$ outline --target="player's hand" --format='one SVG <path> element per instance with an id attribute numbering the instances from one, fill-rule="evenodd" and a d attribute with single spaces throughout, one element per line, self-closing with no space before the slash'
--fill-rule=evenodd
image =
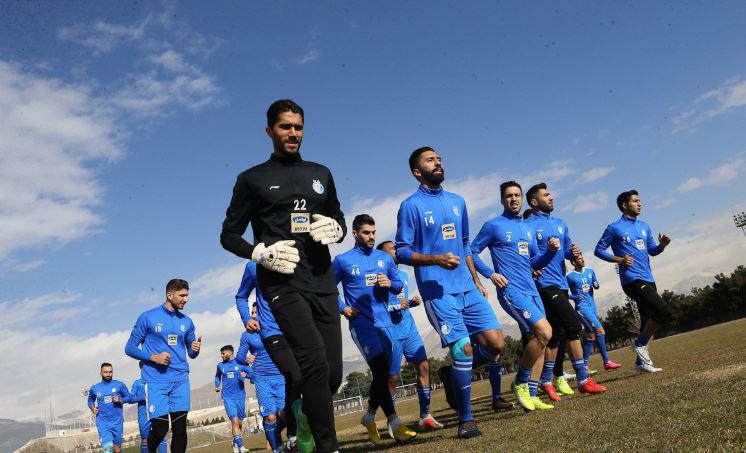
<path id="1" fill-rule="evenodd" d="M 245 327 L 246 331 L 250 333 L 254 333 L 260 330 L 260 326 L 259 322 L 255 319 L 251 319 L 246 323 Z"/>
<path id="2" fill-rule="evenodd" d="M 671 238 L 664 234 L 659 234 L 658 239 L 660 246 L 664 248 L 670 244 L 671 240 Z"/>
<path id="3" fill-rule="evenodd" d="M 409 302 L 410 307 L 415 307 L 421 304 L 422 302 L 422 301 L 419 295 L 415 295 Z"/>
<path id="4" fill-rule="evenodd" d="M 619 265 L 627 267 L 631 266 L 634 262 L 634 260 L 631 254 L 629 254 L 622 257 L 616 257 L 617 259 L 615 260 Z"/>
<path id="5" fill-rule="evenodd" d="M 119 396 L 117 395 L 113 395 L 112 398 L 112 402 L 115 403 L 121 403 L 121 400 Z"/>
<path id="6" fill-rule="evenodd" d="M 505 288 L 509 283 L 508 279 L 506 278 L 502 275 L 498 273 L 493 273 L 490 277 L 490 279 L 495 286 L 499 288 Z"/>
<path id="7" fill-rule="evenodd" d="M 572 244 L 571 250 L 573 258 L 577 258 L 581 256 L 582 254 L 580 247 L 575 244 Z"/>
<path id="8" fill-rule="evenodd" d="M 318 214 L 313 214 L 312 216 L 315 221 L 310 224 L 310 233 L 313 240 L 322 244 L 326 245 L 338 242 L 343 236 L 343 230 L 337 221 L 329 217 Z"/>
<path id="9" fill-rule="evenodd" d="M 549 248 L 552 252 L 555 252 L 559 250 L 560 246 L 560 242 L 558 238 L 556 237 L 550 237 L 547 242 L 547 244 Z"/>
<path id="10" fill-rule="evenodd" d="M 542 275 L 542 271 L 540 270 L 532 270 L 532 277 L 535 281 L 536 280 Z"/>
<path id="11" fill-rule="evenodd" d="M 409 300 L 405 299 L 402 299 L 400 303 L 401 309 L 407 309 L 410 307 L 410 303 Z"/>
<path id="12" fill-rule="evenodd" d="M 436 264 L 441 267 L 448 270 L 452 270 L 456 268 L 460 265 L 460 257 L 455 255 L 451 252 L 445 254 L 437 255 Z"/>
<path id="13" fill-rule="evenodd" d="M 222 392 L 221 391 L 221 387 L 217 387 L 216 389 L 215 387 L 215 392 L 218 393 Z"/>
<path id="14" fill-rule="evenodd" d="M 354 318 L 359 314 L 359 310 L 353 307 L 346 306 L 342 311 L 343 316 L 347 319 L 350 320 Z"/>
<path id="15" fill-rule="evenodd" d="M 377 278 L 377 286 L 384 288 L 390 288 L 391 286 L 391 282 L 389 278 L 384 274 L 382 273 L 378 273 Z"/>
<path id="16" fill-rule="evenodd" d="M 256 355 L 250 355 L 252 354 L 248 355 L 247 356 L 245 361 L 247 365 L 253 365 L 254 361 L 255 361 Z"/>
<path id="17" fill-rule="evenodd" d="M 294 246 L 295 240 L 281 240 L 267 247 L 264 243 L 257 244 L 253 250 L 251 260 L 273 271 L 283 274 L 293 274 L 296 266 L 300 259 L 298 250 Z"/>
<path id="18" fill-rule="evenodd" d="M 99 411 L 98 407 L 94 406 L 90 408 L 92 409 L 91 410 L 95 417 L 96 416 L 97 416 L 99 412 Z"/>
<path id="19" fill-rule="evenodd" d="M 488 293 L 484 286 L 479 281 L 475 281 L 477 288 L 482 295 L 486 298 L 488 298 Z"/>
<path id="20" fill-rule="evenodd" d="M 201 347 L 202 335 L 198 336 L 197 341 L 193 342 L 191 346 L 191 348 L 193 351 L 198 353 L 200 350 Z"/>
<path id="21" fill-rule="evenodd" d="M 159 365 L 166 366 L 168 366 L 172 357 L 170 353 L 166 352 L 163 352 L 159 354 L 155 354 L 151 355 L 150 360 L 155 363 Z"/>

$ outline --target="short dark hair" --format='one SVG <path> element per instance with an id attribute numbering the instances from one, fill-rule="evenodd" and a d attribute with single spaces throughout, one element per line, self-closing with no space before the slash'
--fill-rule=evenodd
<path id="1" fill-rule="evenodd" d="M 271 129 L 276 123 L 280 113 L 289 112 L 300 114 L 304 120 L 304 111 L 299 105 L 292 100 L 288 99 L 283 99 L 275 101 L 271 104 L 267 111 L 267 124 Z"/>
<path id="2" fill-rule="evenodd" d="M 624 210 L 622 206 L 624 203 L 628 203 L 631 198 L 634 194 L 639 196 L 638 192 L 636 190 L 632 189 L 633 190 L 626 191 L 619 194 L 616 201 L 619 210 L 623 212 L 624 212 Z"/>
<path id="3" fill-rule="evenodd" d="M 529 208 L 523 212 L 523 219 L 525 220 L 532 216 L 534 213 L 533 209 Z"/>
<path id="4" fill-rule="evenodd" d="M 503 198 L 506 190 L 510 187 L 518 187 L 522 194 L 522 189 L 519 183 L 515 182 L 517 181 L 507 181 L 500 184 L 500 191 L 501 199 Z"/>
<path id="5" fill-rule="evenodd" d="M 547 184 L 543 182 L 542 183 L 536 184 L 531 187 L 526 193 L 526 198 L 529 202 L 538 191 L 542 189 L 546 190 L 547 188 Z"/>
<path id="6" fill-rule="evenodd" d="M 183 290 L 189 290 L 189 285 L 187 281 L 182 279 L 171 279 L 166 286 L 166 292 L 173 292 Z"/>
<path id="7" fill-rule="evenodd" d="M 379 243 L 376 247 L 377 250 L 383 250 L 383 248 L 384 244 L 389 243 L 394 243 L 394 241 L 388 240 L 387 241 L 383 241 Z"/>
<path id="8" fill-rule="evenodd" d="M 224 351 L 228 350 L 232 352 L 234 351 L 234 349 L 232 345 L 224 345 L 220 350 L 220 352 L 224 352 Z"/>
<path id="9" fill-rule="evenodd" d="M 107 367 L 111 367 L 113 368 L 112 364 L 107 362 L 103 362 L 101 365 L 100 369 L 104 369 L 102 368 L 109 366 Z"/>
<path id="10" fill-rule="evenodd" d="M 414 170 L 418 166 L 420 155 L 427 151 L 436 151 L 431 147 L 425 146 L 415 149 L 411 154 L 409 158 L 409 162 L 410 170 Z"/>
<path id="11" fill-rule="evenodd" d="M 366 214 L 358 214 L 353 220 L 352 227 L 354 231 L 358 231 L 363 225 L 375 225 L 375 221 L 370 215 Z"/>

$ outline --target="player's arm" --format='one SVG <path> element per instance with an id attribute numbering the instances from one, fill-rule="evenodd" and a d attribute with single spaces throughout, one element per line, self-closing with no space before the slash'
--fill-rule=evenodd
<path id="1" fill-rule="evenodd" d="M 658 244 L 654 239 L 652 231 L 648 226 L 647 228 L 646 245 L 649 255 L 656 256 L 661 253 L 670 242 L 670 238 L 666 235 L 659 235 L 659 240 Z"/>
<path id="2" fill-rule="evenodd" d="M 98 409 L 96 406 L 96 400 L 97 396 L 92 386 L 88 391 L 87 404 L 92 414 L 97 415 L 98 411 Z"/>
<path id="3" fill-rule="evenodd" d="M 592 287 L 597 290 L 601 287 L 600 286 L 599 281 L 598 281 L 594 270 L 591 269 L 592 279 Z"/>
<path id="4" fill-rule="evenodd" d="M 256 287 L 256 276 L 252 269 L 251 262 L 248 262 L 245 268 L 240 286 L 235 297 L 235 303 L 243 324 L 246 325 L 251 318 L 249 306 L 248 298 L 252 291 L 254 291 Z"/>
<path id="5" fill-rule="evenodd" d="M 240 364 L 246 364 L 246 359 L 249 352 L 249 342 L 250 344 L 248 333 L 244 333 L 241 337 L 239 347 L 236 354 L 236 361 Z"/>
<path id="6" fill-rule="evenodd" d="M 397 216 L 396 249 L 397 262 L 413 266 L 425 266 L 436 265 L 448 269 L 455 269 L 460 263 L 460 257 L 454 255 L 450 252 L 443 254 L 423 254 L 416 252 L 414 247 L 416 226 L 417 223 L 416 214 L 413 209 L 408 204 L 404 203 L 400 206 Z"/>
<path id="7" fill-rule="evenodd" d="M 125 353 L 132 358 L 143 361 L 152 361 L 150 354 L 140 348 L 140 346 L 144 341 L 148 331 L 147 328 L 147 322 L 143 315 L 140 315 L 136 321 L 125 347 Z"/>
<path id="8" fill-rule="evenodd" d="M 137 403 L 145 401 L 145 390 L 143 384 L 136 381 L 132 384 L 131 393 L 131 399 L 130 403 Z"/>
<path id="9" fill-rule="evenodd" d="M 244 174 L 238 176 L 234 186 L 232 198 L 226 212 L 226 217 L 223 223 L 220 238 L 220 243 L 224 249 L 236 255 L 245 259 L 251 259 L 254 246 L 248 242 L 242 237 L 246 230 L 254 212 L 254 208 L 252 204 L 249 186 Z"/>
<path id="10" fill-rule="evenodd" d="M 624 258 L 615 256 L 607 251 L 613 242 L 615 235 L 615 233 L 612 225 L 608 225 L 604 231 L 595 248 L 594 253 L 595 256 L 605 261 L 618 264 L 622 264 Z"/>
<path id="11" fill-rule="evenodd" d="M 190 326 L 185 335 L 185 343 L 188 356 L 192 359 L 195 359 L 199 354 L 201 346 L 201 336 L 195 339 L 195 331 L 194 324 L 190 322 Z"/>
<path id="12" fill-rule="evenodd" d="M 220 366 L 220 364 L 219 363 L 216 367 L 216 371 L 214 381 L 215 392 L 220 392 L 221 390 L 222 374 Z"/>
<path id="13" fill-rule="evenodd" d="M 541 252 L 537 242 L 535 232 L 532 232 L 529 242 L 529 249 L 530 265 L 533 270 L 539 270 L 543 268 L 552 261 L 558 250 L 548 245 L 552 239 L 557 240 L 557 238 L 547 238 L 547 246 L 543 254 Z"/>
<path id="14" fill-rule="evenodd" d="M 255 380 L 255 376 L 254 372 L 253 367 L 246 365 L 240 365 L 239 370 L 245 374 L 244 378 L 247 379 L 253 384 Z"/>
<path id="15" fill-rule="evenodd" d="M 346 235 L 347 231 L 346 223 L 344 218 L 344 214 L 341 210 L 340 204 L 337 193 L 336 188 L 332 174 L 329 171 L 326 190 L 327 194 L 326 201 L 326 216 L 335 220 L 339 225 L 341 227 L 342 233 L 341 237 L 336 242 L 338 243 L 342 241 Z"/>
<path id="16" fill-rule="evenodd" d="M 471 244 L 470 249 L 473 264 L 477 272 L 486 278 L 490 278 L 494 271 L 485 263 L 481 259 L 479 255 L 492 241 L 492 232 L 493 228 L 490 227 L 489 223 L 485 223 Z"/>
<path id="17" fill-rule="evenodd" d="M 134 403 L 138 402 L 134 400 L 134 396 L 129 390 L 126 385 L 127 384 L 122 383 L 121 387 L 119 387 L 119 389 L 118 393 L 120 397 L 120 403 L 126 403 L 128 404 Z"/>
<path id="18" fill-rule="evenodd" d="M 398 270 L 392 258 L 387 256 L 387 269 L 386 267 L 387 273 L 386 274 L 389 281 L 390 285 L 388 289 L 392 294 L 396 295 L 400 293 L 404 288 L 404 284 L 399 275 Z"/>

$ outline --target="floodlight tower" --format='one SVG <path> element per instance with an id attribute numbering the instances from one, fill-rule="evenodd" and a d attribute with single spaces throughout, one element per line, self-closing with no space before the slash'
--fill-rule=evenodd
<path id="1" fill-rule="evenodd" d="M 746 212 L 742 211 L 742 212 L 733 215 L 734 222 L 736 227 L 741 229 L 745 236 L 746 236 Z"/>

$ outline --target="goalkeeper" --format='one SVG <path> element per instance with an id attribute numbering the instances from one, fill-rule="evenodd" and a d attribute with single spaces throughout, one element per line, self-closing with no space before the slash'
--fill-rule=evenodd
<path id="1" fill-rule="evenodd" d="M 340 385 L 342 377 L 342 354 L 340 321 L 337 302 L 338 293 L 328 245 L 342 240 L 347 230 L 331 173 L 325 166 L 303 160 L 299 154 L 303 133 L 304 116 L 301 107 L 291 100 L 278 100 L 267 111 L 267 134 L 272 141 L 274 150 L 269 160 L 245 171 L 238 176 L 224 222 L 220 239 L 223 247 L 237 256 L 257 262 L 258 284 L 280 329 L 288 341 L 302 374 L 300 389 L 303 396 L 302 410 L 307 417 L 318 452 L 332 452 L 338 450 L 331 398 Z M 242 238 L 250 222 L 252 226 L 254 246 Z"/>

